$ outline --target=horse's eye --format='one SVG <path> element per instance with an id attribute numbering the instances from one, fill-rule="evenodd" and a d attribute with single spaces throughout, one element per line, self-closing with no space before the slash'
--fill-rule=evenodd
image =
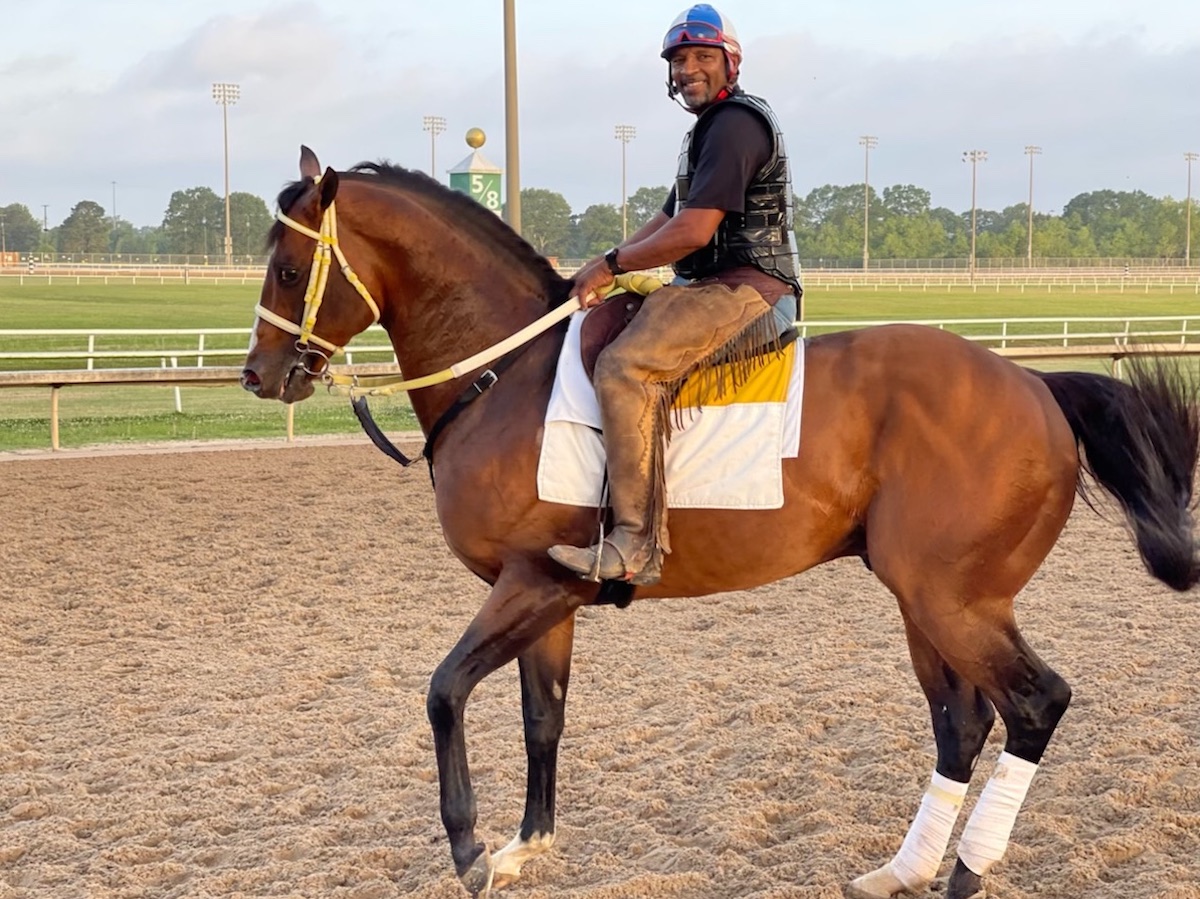
<path id="1" fill-rule="evenodd" d="M 277 270 L 277 276 L 280 282 L 285 285 L 292 285 L 296 283 L 299 277 L 299 270 L 293 266 L 287 265 L 280 265 Z"/>

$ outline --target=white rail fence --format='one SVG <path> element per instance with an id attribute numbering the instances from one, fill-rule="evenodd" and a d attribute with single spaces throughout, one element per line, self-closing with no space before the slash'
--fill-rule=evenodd
<path id="1" fill-rule="evenodd" d="M 50 441 L 52 449 L 59 449 L 59 390 L 69 386 L 157 385 L 174 387 L 175 411 L 182 413 L 181 386 L 225 386 L 238 384 L 249 335 L 248 328 L 219 329 L 74 329 L 60 330 L 0 329 L 0 388 L 50 388 Z M 1119 375 L 1121 359 L 1136 355 L 1200 355 L 1200 315 L 1188 316 L 1099 317 L 922 320 L 914 323 L 952 331 L 1017 361 L 1068 359 L 1109 359 L 1113 373 Z M 398 363 L 381 327 L 375 326 L 359 337 L 335 367 L 337 371 L 367 375 L 399 372 Z M 861 320 L 811 321 L 797 323 L 803 337 L 836 331 L 882 325 L 890 322 Z M 290 406 L 287 421 L 288 440 L 294 436 Z"/>
<path id="2" fill-rule="evenodd" d="M 1141 265 L 1126 266 L 1110 265 L 1021 268 L 977 268 L 974 273 L 965 267 L 890 268 L 883 265 L 867 270 L 807 267 L 802 275 L 806 291 L 845 289 L 850 291 L 909 290 L 926 292 L 970 288 L 974 293 L 1018 289 L 1024 293 L 1070 289 L 1072 293 L 1103 292 L 1131 293 L 1156 291 L 1200 295 L 1200 267 Z M 259 284 L 264 278 L 265 266 L 251 265 L 76 263 L 37 263 L 30 265 L 0 267 L 0 277 L 23 284 L 230 284 Z M 568 278 L 577 270 L 584 260 L 555 260 L 558 272 Z M 670 280 L 672 272 L 665 267 L 652 273 L 666 281 Z"/>

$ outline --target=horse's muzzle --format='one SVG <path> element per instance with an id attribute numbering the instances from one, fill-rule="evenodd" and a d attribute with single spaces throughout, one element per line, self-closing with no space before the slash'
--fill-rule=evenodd
<path id="1" fill-rule="evenodd" d="M 240 377 L 240 384 L 243 389 L 257 396 L 261 396 L 262 384 L 261 380 L 257 374 L 250 368 L 244 369 Z"/>

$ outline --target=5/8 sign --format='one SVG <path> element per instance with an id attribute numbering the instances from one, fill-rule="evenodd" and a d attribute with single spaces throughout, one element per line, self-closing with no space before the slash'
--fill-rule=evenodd
<path id="1" fill-rule="evenodd" d="M 501 212 L 502 208 L 500 193 L 500 174 L 484 173 L 471 173 L 470 178 L 470 196 L 490 210 L 497 213 Z"/>

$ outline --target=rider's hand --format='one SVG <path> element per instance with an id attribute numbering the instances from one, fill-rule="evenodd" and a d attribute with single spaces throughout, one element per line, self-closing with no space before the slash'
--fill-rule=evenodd
<path id="1" fill-rule="evenodd" d="M 585 309 L 596 306 L 603 302 L 603 289 L 612 284 L 614 278 L 603 255 L 599 256 L 586 263 L 574 276 L 574 288 L 573 295 L 579 298 L 581 307 Z"/>

